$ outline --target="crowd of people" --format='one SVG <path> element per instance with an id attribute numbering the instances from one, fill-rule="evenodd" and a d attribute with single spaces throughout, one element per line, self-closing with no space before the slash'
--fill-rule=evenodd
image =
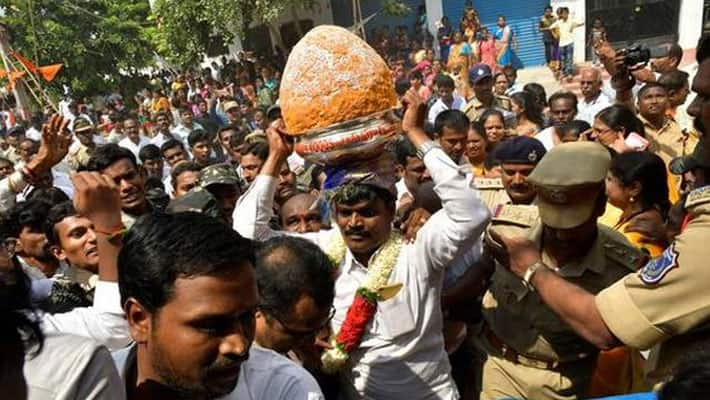
<path id="1" fill-rule="evenodd" d="M 148 88 L 129 100 L 116 91 L 98 103 L 69 98 L 26 121 L 8 105 L 0 117 L 0 372 L 7 399 L 33 399 L 577 399 L 638 393 L 663 400 L 703 398 L 710 386 L 709 342 L 704 242 L 710 219 L 710 149 L 705 143 L 710 114 L 710 37 L 701 37 L 696 52 L 698 68 L 693 79 L 679 68 L 683 50 L 676 44 L 667 45 L 667 55 L 630 69 L 601 33 L 593 33 L 594 64 L 576 71 L 569 36 L 577 25 L 562 7 L 556 20 L 548 6 L 541 21 L 548 61 L 561 60 L 561 77 L 579 76 L 582 96 L 563 90 L 548 95 L 538 82 L 520 82 L 511 62 L 515 36 L 502 17 L 493 36 L 482 27 L 474 9 L 467 9 L 456 31 L 443 19 L 435 41 L 426 31 L 426 15 L 419 15 L 411 42 L 405 29 L 375 32 L 373 46 L 389 63 L 400 104 L 401 134 L 389 149 L 397 169 L 371 162 L 336 174 L 299 156 L 283 123 L 278 98 L 283 59 L 262 60 L 245 54 L 203 70 L 155 75 Z"/>

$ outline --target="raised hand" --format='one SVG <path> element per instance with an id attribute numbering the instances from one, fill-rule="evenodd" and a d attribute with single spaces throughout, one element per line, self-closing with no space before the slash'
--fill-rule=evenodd
<path id="1" fill-rule="evenodd" d="M 68 152 L 69 147 L 72 141 L 72 135 L 67 128 L 70 121 L 64 118 L 58 114 L 54 114 L 47 123 L 42 126 L 42 136 L 40 146 L 36 155 L 27 166 L 27 167 L 34 176 L 40 176 L 48 172 L 51 168 L 62 160 Z"/>
<path id="2" fill-rule="evenodd" d="M 105 232 L 112 232 L 120 229 L 122 225 L 121 220 L 121 204 L 119 190 L 118 186 L 109 178 L 96 172 L 80 172 L 73 175 L 71 178 L 75 189 L 73 202 L 76 210 L 79 214 L 88 218 L 93 222 L 97 230 Z"/>
<path id="3" fill-rule="evenodd" d="M 410 88 L 403 97 L 402 102 L 405 108 L 405 111 L 402 120 L 402 129 L 407 133 L 416 128 L 422 129 L 423 128 L 426 115 L 426 106 L 415 89 Z"/>
<path id="4" fill-rule="evenodd" d="M 292 138 L 288 136 L 285 130 L 285 125 L 282 119 L 278 119 L 270 124 L 269 128 L 267 128 L 266 134 L 269 146 L 269 153 L 274 155 L 283 160 L 285 160 L 293 151 L 294 144 Z"/>
<path id="5" fill-rule="evenodd" d="M 517 276 L 522 278 L 531 265 L 540 260 L 540 252 L 535 243 L 526 238 L 520 237 L 507 237 L 499 234 L 491 229 L 488 233 L 493 241 L 498 246 L 490 246 L 490 240 L 487 241 L 487 244 L 494 254 L 502 255 L 507 254 L 508 258 L 506 267 Z M 495 248 L 499 246 L 502 248 Z"/>

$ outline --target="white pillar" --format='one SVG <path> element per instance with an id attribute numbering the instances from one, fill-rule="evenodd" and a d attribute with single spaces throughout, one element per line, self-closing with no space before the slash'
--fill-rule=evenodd
<path id="1" fill-rule="evenodd" d="M 702 32 L 703 18 L 703 0 L 681 0 L 681 3 L 679 15 L 679 21 L 678 34 L 679 38 L 678 42 L 683 49 L 695 48 Z"/>
<path id="2" fill-rule="evenodd" d="M 431 34 L 436 38 L 437 30 L 436 23 L 439 22 L 444 15 L 443 8 L 442 0 L 425 0 L 425 4 L 427 16 L 428 27 Z"/>

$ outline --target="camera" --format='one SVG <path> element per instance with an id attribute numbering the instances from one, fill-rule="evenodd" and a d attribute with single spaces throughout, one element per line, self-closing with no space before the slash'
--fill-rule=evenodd
<path id="1" fill-rule="evenodd" d="M 624 64 L 627 66 L 632 66 L 642 64 L 646 64 L 650 61 L 651 57 L 651 53 L 650 49 L 642 45 L 635 45 L 630 47 L 622 49 L 619 52 L 624 55 Z"/>
<path id="2" fill-rule="evenodd" d="M 635 44 L 620 50 L 617 53 L 624 55 L 624 64 L 629 67 L 637 65 L 646 64 L 652 59 L 656 58 L 667 57 L 669 52 L 669 45 L 662 45 L 650 47 L 640 44 Z"/>

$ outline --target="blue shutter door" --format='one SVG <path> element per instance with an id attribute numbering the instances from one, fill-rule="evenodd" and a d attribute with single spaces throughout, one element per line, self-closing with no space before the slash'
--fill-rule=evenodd
<path id="1" fill-rule="evenodd" d="M 497 16 L 503 15 L 515 33 L 518 44 L 517 55 L 522 66 L 531 67 L 545 64 L 544 49 L 541 32 L 538 32 L 539 20 L 543 13 L 545 6 L 549 4 L 549 0 L 473 0 L 473 6 L 477 11 L 482 24 L 493 34 L 496 30 Z M 453 27 L 457 28 L 466 5 L 466 0 L 442 0 L 444 12 L 449 18 Z"/>

